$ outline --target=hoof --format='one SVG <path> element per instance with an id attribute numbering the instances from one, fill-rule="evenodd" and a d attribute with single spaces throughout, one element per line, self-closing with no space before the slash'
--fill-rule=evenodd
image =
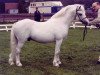
<path id="1" fill-rule="evenodd" d="M 12 62 L 8 64 L 12 65 L 10 66 L 14 65 L 14 62 Z"/>
<path id="2" fill-rule="evenodd" d="M 100 61 L 97 61 L 97 64 L 100 64 Z"/>
<path id="3" fill-rule="evenodd" d="M 20 63 L 16 63 L 17 66 L 22 67 L 22 64 Z"/>
<path id="4" fill-rule="evenodd" d="M 55 64 L 57 65 L 52 65 L 58 68 L 59 66 L 59 64 Z"/>
<path id="5" fill-rule="evenodd" d="M 55 62 L 54 61 L 53 66 L 58 67 L 59 67 L 59 64 Z"/>
<path id="6" fill-rule="evenodd" d="M 61 64 L 60 60 L 59 62 L 58 60 L 58 64 Z"/>
<path id="7" fill-rule="evenodd" d="M 9 59 L 9 61 L 8 61 L 11 66 L 15 64 L 14 63 L 13 61 Z"/>

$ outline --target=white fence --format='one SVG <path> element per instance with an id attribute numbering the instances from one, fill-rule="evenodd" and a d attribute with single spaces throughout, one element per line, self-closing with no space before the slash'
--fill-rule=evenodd
<path id="1" fill-rule="evenodd" d="M 81 23 L 83 22 L 74 22 L 73 21 L 72 26 L 69 27 L 76 28 L 78 27 L 79 28 L 84 28 L 85 26 Z M 98 28 L 96 26 L 92 25 L 91 26 L 87 26 L 87 28 L 93 29 L 94 28 Z"/>
<path id="2" fill-rule="evenodd" d="M 0 31 L 7 31 L 7 33 L 10 29 L 11 30 L 13 24 L 0 24 Z"/>
<path id="3" fill-rule="evenodd" d="M 0 24 L 0 31 L 7 31 L 7 33 L 10 29 L 11 30 L 13 24 Z M 73 22 L 71 26 L 69 27 L 74 28 L 78 28 L 76 27 L 80 28 L 84 28 L 85 26 L 81 24 L 83 23 L 79 22 Z M 87 28 L 93 29 L 91 28 L 98 28 L 92 25 L 91 26 L 87 26 Z"/>

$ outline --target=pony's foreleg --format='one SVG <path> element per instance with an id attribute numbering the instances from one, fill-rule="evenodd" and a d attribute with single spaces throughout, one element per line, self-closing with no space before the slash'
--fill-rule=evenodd
<path id="1" fill-rule="evenodd" d="M 55 53 L 53 63 L 53 65 L 59 67 L 59 64 L 61 64 L 59 56 L 60 52 L 60 49 L 62 42 L 63 39 L 59 40 L 56 40 Z"/>
<path id="2" fill-rule="evenodd" d="M 22 42 L 18 42 L 18 44 L 16 48 L 16 65 L 18 66 L 22 66 L 21 62 L 20 61 L 20 55 L 21 49 L 24 43 Z"/>

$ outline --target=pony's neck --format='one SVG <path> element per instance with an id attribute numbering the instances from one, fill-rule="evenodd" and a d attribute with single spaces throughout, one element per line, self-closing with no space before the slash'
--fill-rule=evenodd
<path id="1" fill-rule="evenodd" d="M 65 14 L 63 18 L 63 22 L 66 24 L 70 25 L 74 19 L 75 17 L 75 13 L 71 11 L 72 12 L 68 12 L 68 14 Z"/>
<path id="2" fill-rule="evenodd" d="M 61 21 L 59 22 L 66 24 L 66 25 L 70 25 L 74 19 L 75 17 L 75 9 L 74 9 L 69 6 L 66 7 L 62 9 L 57 13 L 50 18 L 53 19 Z M 71 11 L 71 9 L 72 9 L 72 10 Z"/>
<path id="3" fill-rule="evenodd" d="M 71 25 L 71 24 L 75 17 L 75 13 L 73 9 L 72 11 L 68 11 L 65 13 L 68 13 L 62 16 L 63 17 L 61 17 L 56 18 L 60 20 L 59 21 L 66 25 Z"/>

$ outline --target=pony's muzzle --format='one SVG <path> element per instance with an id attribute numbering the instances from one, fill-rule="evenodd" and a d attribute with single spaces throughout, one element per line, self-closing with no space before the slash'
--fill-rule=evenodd
<path id="1" fill-rule="evenodd" d="M 86 18 L 85 18 L 81 20 L 82 23 L 86 25 L 89 25 L 89 20 Z"/>
<path id="2" fill-rule="evenodd" d="M 81 22 L 86 25 L 90 24 L 88 23 L 90 22 L 84 21 L 82 20 Z"/>

